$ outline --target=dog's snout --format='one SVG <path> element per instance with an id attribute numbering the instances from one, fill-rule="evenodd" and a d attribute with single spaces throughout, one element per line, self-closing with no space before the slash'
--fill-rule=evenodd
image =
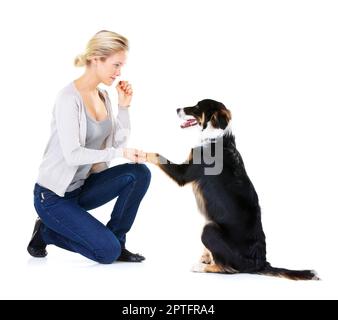
<path id="1" fill-rule="evenodd" d="M 177 111 L 177 115 L 181 118 L 184 118 L 186 114 L 185 113 L 183 108 L 179 108 L 175 111 Z"/>

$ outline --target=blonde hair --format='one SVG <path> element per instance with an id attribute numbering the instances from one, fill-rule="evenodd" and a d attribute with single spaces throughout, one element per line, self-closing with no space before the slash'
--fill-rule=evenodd
<path id="1" fill-rule="evenodd" d="M 87 45 L 84 53 L 77 56 L 74 61 L 74 65 L 77 67 L 85 66 L 90 64 L 90 59 L 95 56 L 99 56 L 103 62 L 108 56 L 114 53 L 121 51 L 129 51 L 129 43 L 127 39 L 123 36 L 117 33 L 105 30 L 103 30 L 96 33 L 89 41 Z"/>

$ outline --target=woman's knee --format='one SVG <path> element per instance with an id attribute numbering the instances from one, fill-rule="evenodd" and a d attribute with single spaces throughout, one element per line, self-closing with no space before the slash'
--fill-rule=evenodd
<path id="1" fill-rule="evenodd" d="M 144 164 L 143 164 L 137 163 L 139 164 L 134 164 L 134 170 L 136 177 L 137 180 L 140 180 L 146 182 L 144 183 L 149 183 L 151 179 L 151 172 L 148 167 Z"/>
<path id="2" fill-rule="evenodd" d="M 97 262 L 104 264 L 110 264 L 117 260 L 121 253 L 121 247 L 120 243 L 114 235 L 112 234 L 108 239 L 106 236 L 105 242 L 101 244 L 100 248 L 95 250 L 95 254 Z"/>

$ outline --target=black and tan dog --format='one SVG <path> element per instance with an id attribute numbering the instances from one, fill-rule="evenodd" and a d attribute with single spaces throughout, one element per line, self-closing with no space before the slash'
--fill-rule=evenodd
<path id="1" fill-rule="evenodd" d="M 185 128 L 195 125 L 199 125 L 202 131 L 202 144 L 191 150 L 188 160 L 182 164 L 175 164 L 158 154 L 154 153 L 147 153 L 148 161 L 157 165 L 169 176 L 181 186 L 191 183 L 194 191 L 199 209 L 205 216 L 207 221 L 202 233 L 202 241 L 207 250 L 203 255 L 201 262 L 194 267 L 193 271 L 200 272 L 233 273 L 252 273 L 284 277 L 295 280 L 305 280 L 318 279 L 314 271 L 310 270 L 291 270 L 273 267 L 266 261 L 266 243 L 261 221 L 261 212 L 258 198 L 255 189 L 246 172 L 242 158 L 236 147 L 235 140 L 230 128 L 231 112 L 221 103 L 213 100 L 207 99 L 199 102 L 196 106 L 177 109 L 178 115 L 186 121 L 180 127 Z"/>

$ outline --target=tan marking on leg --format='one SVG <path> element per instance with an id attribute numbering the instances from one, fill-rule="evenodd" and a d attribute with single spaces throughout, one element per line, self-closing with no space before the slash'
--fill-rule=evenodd
<path id="1" fill-rule="evenodd" d="M 206 265 L 204 269 L 204 272 L 217 273 L 223 273 L 230 274 L 239 273 L 235 269 L 229 266 L 223 266 L 219 264 L 214 263 L 212 264 Z"/>
<path id="2" fill-rule="evenodd" d="M 193 191 L 195 195 L 196 200 L 199 211 L 205 216 L 206 216 L 206 209 L 205 200 L 203 195 L 200 189 L 200 187 L 198 183 L 197 182 L 193 182 L 192 185 Z"/>
<path id="3" fill-rule="evenodd" d="M 212 264 L 208 265 L 205 265 L 204 270 L 204 272 L 217 273 L 222 273 L 224 272 L 224 268 L 221 266 L 217 264 Z"/>

